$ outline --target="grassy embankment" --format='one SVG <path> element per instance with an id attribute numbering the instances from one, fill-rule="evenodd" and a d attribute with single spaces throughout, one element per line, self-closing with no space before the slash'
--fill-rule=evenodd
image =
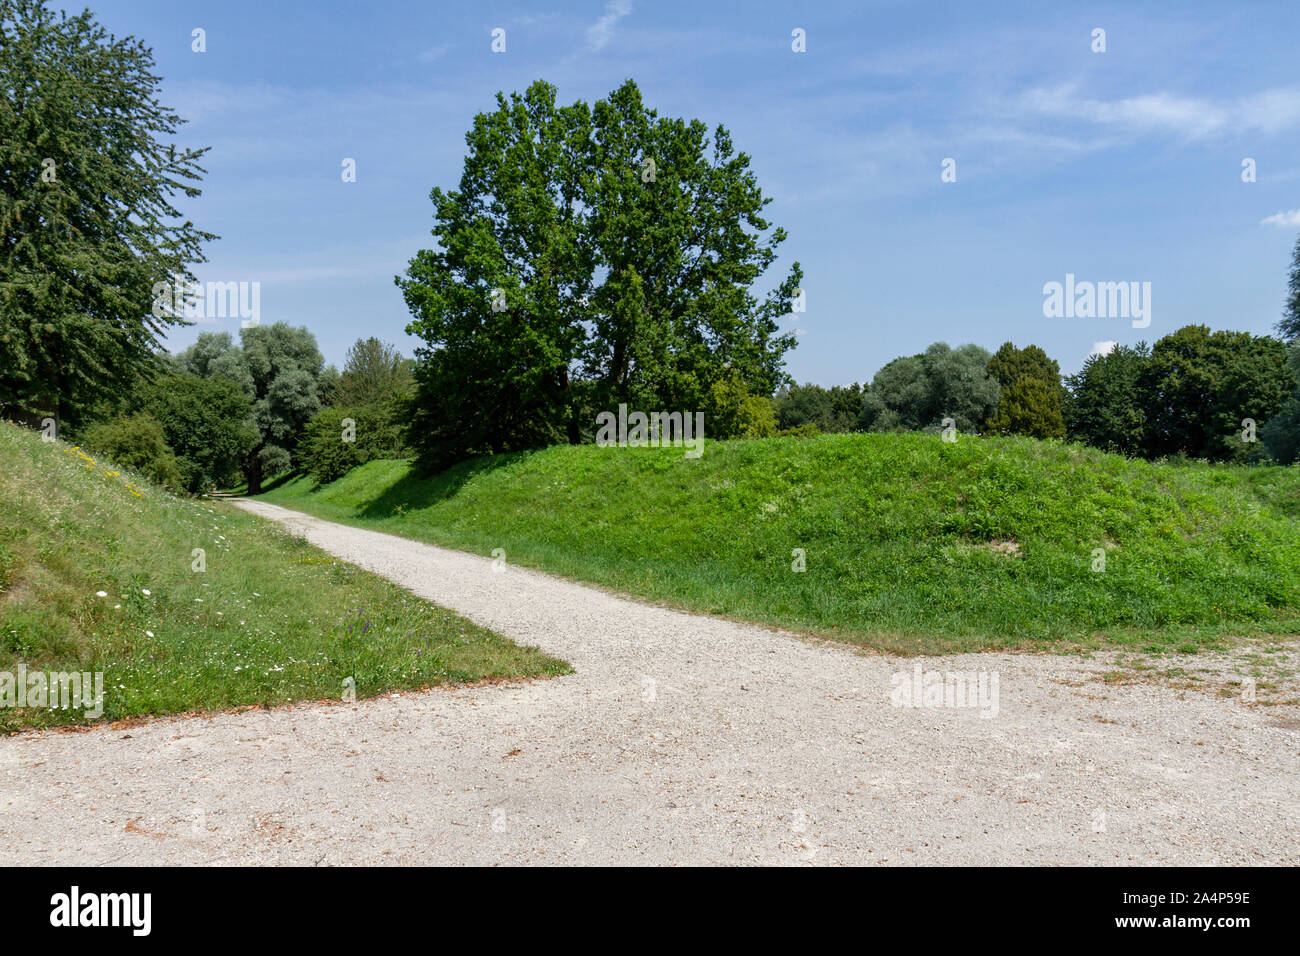
<path id="1" fill-rule="evenodd" d="M 568 666 L 533 649 L 520 647 L 382 579 L 344 563 L 228 504 L 175 497 L 68 444 L 42 442 L 38 433 L 0 423 L 0 672 L 16 673 L 20 662 L 31 672 L 103 671 L 103 720 L 344 696 L 344 679 L 353 678 L 358 699 L 398 688 L 564 673 Z M 0 707 L 0 731 L 86 721 L 80 710 Z M 195 570 L 197 548 L 203 548 L 206 571 Z"/>
<path id="2" fill-rule="evenodd" d="M 324 488 L 303 477 L 278 482 L 263 498 L 316 515 L 482 554 L 504 547 L 508 560 L 695 610 L 785 626 L 899 652 L 1116 646 L 1154 652 L 1220 646 L 1232 635 L 1300 634 L 1300 470 L 1133 461 L 1082 447 L 1022 439 L 963 439 L 947 444 L 936 436 L 858 434 L 708 444 L 702 458 L 686 461 L 680 449 L 565 447 L 473 460 L 423 480 L 404 462 L 372 461 Z M 792 571 L 795 548 L 806 554 L 806 572 Z M 1105 552 L 1105 571 L 1094 570 L 1098 548 Z"/>

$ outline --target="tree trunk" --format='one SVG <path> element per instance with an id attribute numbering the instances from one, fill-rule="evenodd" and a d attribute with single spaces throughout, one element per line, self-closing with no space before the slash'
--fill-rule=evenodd
<path id="1" fill-rule="evenodd" d="M 259 454 L 255 453 L 249 457 L 248 464 L 245 468 L 248 487 L 247 495 L 252 496 L 261 494 L 262 476 L 262 462 Z"/>

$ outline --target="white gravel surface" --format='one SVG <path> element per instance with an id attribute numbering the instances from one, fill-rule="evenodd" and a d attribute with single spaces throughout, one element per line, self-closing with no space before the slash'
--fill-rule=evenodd
<path id="1" fill-rule="evenodd" d="M 26 734 L 0 740 L 0 864 L 561 864 L 1294 864 L 1300 861 L 1300 726 L 1295 707 L 1248 706 L 1239 699 L 1145 683 L 1110 685 L 1095 679 L 1109 659 L 999 654 L 903 659 L 862 653 L 757 627 L 666 610 L 516 567 L 494 574 L 489 559 L 324 521 L 260 502 L 243 502 L 250 511 L 284 523 L 316 545 L 510 637 L 570 661 L 577 673 L 553 680 L 395 695 L 350 705 L 308 705 L 199 718 L 165 719 L 124 730 Z M 918 661 L 926 671 L 984 671 L 998 676 L 998 714 L 982 718 L 980 708 L 891 706 L 892 675 L 913 673 Z"/>

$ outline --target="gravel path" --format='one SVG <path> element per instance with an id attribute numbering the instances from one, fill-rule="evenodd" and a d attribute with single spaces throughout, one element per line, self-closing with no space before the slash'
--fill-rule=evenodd
<path id="1" fill-rule="evenodd" d="M 351 705 L 315 705 L 155 722 L 125 730 L 20 735 L 0 740 L 0 863 L 601 864 L 1228 864 L 1300 862 L 1299 724 L 1295 707 L 1249 707 L 1239 699 L 1151 684 L 1108 685 L 1095 679 L 1108 660 L 995 654 L 903 659 L 863 654 L 756 627 L 666 610 L 516 567 L 493 574 L 491 560 L 324 521 L 260 502 L 243 502 L 248 510 L 283 523 L 318 546 L 511 637 L 571 661 L 577 674 L 555 680 L 397 695 Z M 991 707 L 891 707 L 894 674 L 913 676 L 918 662 L 925 671 L 980 671 L 997 676 L 997 714 Z"/>

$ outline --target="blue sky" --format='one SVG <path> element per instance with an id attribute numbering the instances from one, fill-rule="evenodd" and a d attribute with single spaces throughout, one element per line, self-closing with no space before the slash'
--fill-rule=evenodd
<path id="1" fill-rule="evenodd" d="M 154 49 L 166 101 L 189 119 L 181 143 L 211 146 L 203 196 L 183 207 L 198 225 L 221 235 L 198 272 L 200 280 L 261 282 L 261 319 L 309 326 L 335 365 L 355 338 L 376 334 L 410 353 L 418 342 L 404 333 L 409 316 L 393 279 L 415 251 L 431 243 L 430 187 L 459 183 L 466 128 L 500 91 L 521 90 L 538 77 L 558 85 L 561 101 L 594 101 L 631 77 L 658 113 L 727 125 L 770 196 L 769 218 L 789 231 L 779 272 L 796 258 L 804 265 L 807 311 L 787 324 L 802 330 L 787 367 L 796 379 L 830 385 L 869 379 L 883 363 L 935 341 L 1040 344 L 1071 373 L 1098 342 L 1152 340 L 1190 322 L 1265 334 L 1280 317 L 1291 251 L 1300 230 L 1300 7 L 1285 3 L 1084 4 L 704 3 L 628 0 L 559 3 L 303 2 L 92 1 L 92 8 L 111 32 L 135 35 Z M 1082 280 L 1151 282 L 1151 325 L 1137 330 L 1124 318 L 1044 318 L 1043 286 L 1069 273 Z M 230 319 L 173 332 L 168 345 L 183 348 L 202 330 L 239 330 Z M 357 182 L 340 179 L 343 157 L 357 160 Z M 491 52 L 491 30 L 506 29 L 506 53 Z M 206 30 L 206 53 L 190 50 L 194 28 Z M 790 50 L 794 28 L 806 31 L 806 53 Z M 956 182 L 941 182 L 941 162 L 956 161 Z M 1256 182 L 1241 181 L 1246 157 L 1256 160 Z M 1095 28 L 1105 29 L 1106 52 L 1092 52 Z"/>

